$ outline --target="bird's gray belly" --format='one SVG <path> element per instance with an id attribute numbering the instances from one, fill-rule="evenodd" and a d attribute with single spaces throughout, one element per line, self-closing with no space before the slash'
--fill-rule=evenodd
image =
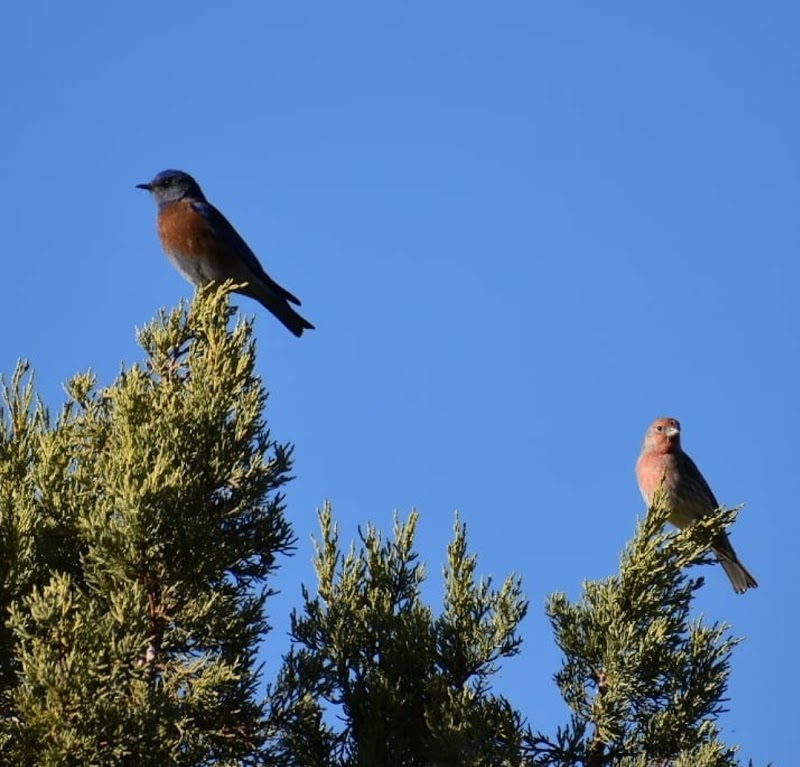
<path id="1" fill-rule="evenodd" d="M 207 284 L 215 279 L 214 275 L 208 273 L 208 269 L 202 260 L 191 257 L 187 257 L 173 250 L 168 250 L 167 255 L 173 264 L 183 277 L 194 285 L 199 286 Z"/>

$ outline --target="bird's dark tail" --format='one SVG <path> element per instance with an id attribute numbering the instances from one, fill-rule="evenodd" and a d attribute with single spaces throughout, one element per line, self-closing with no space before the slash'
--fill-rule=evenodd
<path id="1" fill-rule="evenodd" d="M 237 291 L 257 300 L 268 310 L 295 336 L 300 337 L 306 329 L 315 329 L 314 325 L 309 322 L 291 307 L 285 294 L 289 293 L 273 282 L 268 283 L 244 283 Z M 293 296 L 289 294 L 294 303 L 301 303 Z"/>
<path id="2" fill-rule="evenodd" d="M 280 321 L 280 322 L 296 336 L 301 337 L 305 329 L 315 329 L 315 326 L 309 322 L 286 303 L 282 302 L 282 307 L 267 307 Z"/>
<path id="3" fill-rule="evenodd" d="M 736 593 L 742 593 L 751 588 L 756 588 L 758 585 L 754 578 L 738 559 L 732 549 L 730 554 L 722 550 L 715 548 L 715 552 L 720 562 Z"/>

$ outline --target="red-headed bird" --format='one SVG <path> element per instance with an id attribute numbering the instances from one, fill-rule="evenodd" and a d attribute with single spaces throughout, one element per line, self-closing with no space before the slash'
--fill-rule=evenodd
<path id="1" fill-rule="evenodd" d="M 652 504 L 653 496 L 663 478 L 663 489 L 669 509 L 669 521 L 677 527 L 683 528 L 720 507 L 708 484 L 691 458 L 682 450 L 680 442 L 680 424 L 675 418 L 659 418 L 652 423 L 645 435 L 642 449 L 636 464 L 636 474 L 639 487 L 648 507 Z M 736 593 L 742 593 L 748 589 L 757 587 L 757 582 L 738 559 L 727 534 L 723 533 L 712 542 L 712 548 L 728 577 Z"/>

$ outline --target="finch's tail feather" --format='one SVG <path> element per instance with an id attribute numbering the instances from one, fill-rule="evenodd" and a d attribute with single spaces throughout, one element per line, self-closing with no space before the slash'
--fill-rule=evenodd
<path id="1" fill-rule="evenodd" d="M 728 553 L 715 549 L 718 559 L 731 583 L 735 592 L 740 594 L 751 588 L 756 588 L 758 585 L 755 579 L 741 563 L 733 552 L 733 557 Z"/>

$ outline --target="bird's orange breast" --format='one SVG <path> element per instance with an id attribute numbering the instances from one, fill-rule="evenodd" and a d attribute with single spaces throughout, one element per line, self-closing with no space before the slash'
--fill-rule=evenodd
<path id="1" fill-rule="evenodd" d="M 192 210 L 190 202 L 184 201 L 165 207 L 159 212 L 158 221 L 158 233 L 165 250 L 188 257 L 197 257 L 213 253 L 215 239 L 211 230 L 197 213 Z"/>

